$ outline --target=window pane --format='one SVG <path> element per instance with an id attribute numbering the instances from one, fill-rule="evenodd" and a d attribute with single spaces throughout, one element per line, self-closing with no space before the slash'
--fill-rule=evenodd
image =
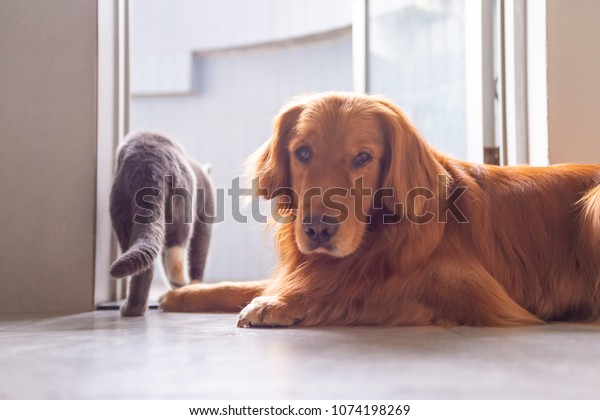
<path id="1" fill-rule="evenodd" d="M 384 94 L 401 107 L 430 143 L 441 151 L 462 159 L 467 159 L 466 118 L 464 12 L 464 0 L 369 0 L 368 38 L 368 86 L 371 93 Z"/>

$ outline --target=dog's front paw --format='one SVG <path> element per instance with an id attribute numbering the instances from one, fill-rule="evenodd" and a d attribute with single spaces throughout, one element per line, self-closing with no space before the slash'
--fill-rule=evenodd
<path id="1" fill-rule="evenodd" d="M 302 322 L 302 318 L 297 308 L 290 304 L 283 303 L 277 297 L 264 296 L 253 299 L 241 312 L 238 317 L 237 327 L 243 328 L 256 327 L 286 327 L 298 325 Z"/>
<path id="2" fill-rule="evenodd" d="M 183 306 L 184 306 L 185 292 L 183 289 L 175 289 L 168 292 L 159 298 L 159 308 L 166 312 L 176 312 L 181 311 Z"/>

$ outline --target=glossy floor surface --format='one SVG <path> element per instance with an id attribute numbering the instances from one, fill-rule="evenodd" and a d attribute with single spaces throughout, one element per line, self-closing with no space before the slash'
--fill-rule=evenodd
<path id="1" fill-rule="evenodd" d="M 236 329 L 234 315 L 169 314 L 151 310 L 145 318 L 121 318 L 116 310 L 75 315 L 0 320 L 0 398 L 69 399 L 461 399 L 493 399 L 600 398 L 600 326 L 568 324 L 509 329 L 460 328 L 449 330 L 438 328 L 370 328 L 254 329 Z"/>

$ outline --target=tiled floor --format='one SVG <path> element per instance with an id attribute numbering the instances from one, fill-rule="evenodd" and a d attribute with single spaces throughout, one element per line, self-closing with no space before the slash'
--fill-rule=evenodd
<path id="1" fill-rule="evenodd" d="M 151 310 L 145 318 L 121 319 L 115 310 L 77 315 L 0 320 L 0 398 L 183 399 L 358 399 L 551 398 L 600 398 L 600 325 L 554 325 L 513 329 L 369 328 L 257 329 L 236 329 L 234 315 L 169 314 Z"/>

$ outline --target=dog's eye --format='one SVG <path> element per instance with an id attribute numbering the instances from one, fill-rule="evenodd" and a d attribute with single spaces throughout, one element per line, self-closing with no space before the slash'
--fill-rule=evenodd
<path id="1" fill-rule="evenodd" d="M 309 160 L 312 156 L 312 152 L 309 148 L 304 146 L 297 149 L 296 149 L 294 153 L 297 159 L 303 162 L 305 162 Z"/>
<path id="2" fill-rule="evenodd" d="M 372 160 L 372 157 L 369 153 L 363 152 L 357 155 L 354 159 L 352 163 L 354 167 L 360 167 L 366 165 L 368 162 Z"/>

